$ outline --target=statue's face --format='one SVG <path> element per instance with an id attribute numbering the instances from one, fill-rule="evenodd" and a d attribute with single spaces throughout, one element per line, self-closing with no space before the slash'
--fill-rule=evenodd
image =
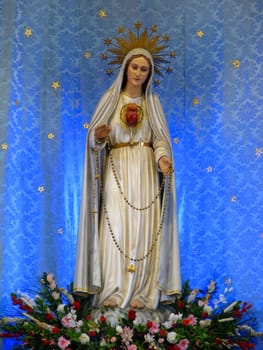
<path id="1" fill-rule="evenodd" d="M 141 56 L 132 59 L 128 66 L 127 73 L 127 84 L 134 87 L 141 87 L 146 80 L 150 72 L 150 65 L 148 61 L 145 57 Z"/>

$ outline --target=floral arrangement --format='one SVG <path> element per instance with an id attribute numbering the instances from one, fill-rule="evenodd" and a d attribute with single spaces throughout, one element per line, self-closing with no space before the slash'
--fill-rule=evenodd
<path id="1" fill-rule="evenodd" d="M 10 318 L 5 317 L 0 320 L 1 337 L 14 337 L 21 340 L 21 348 L 26 349 L 75 350 L 94 349 L 110 349 L 115 350 L 119 349 L 136 350 L 145 349 L 149 350 L 158 349 L 174 350 L 201 349 L 239 349 L 244 350 L 253 349 L 256 333 L 251 326 L 253 319 L 249 316 L 251 305 L 245 302 L 236 301 L 229 303 L 225 299 L 231 288 L 226 288 L 223 294 L 216 299 L 216 283 L 211 281 L 205 291 L 191 289 L 188 282 L 184 283 L 182 295 L 166 308 L 166 315 L 164 320 L 154 319 L 148 319 L 143 322 L 138 317 L 139 310 L 128 309 L 123 316 L 117 318 L 115 324 L 109 321 L 105 309 L 97 309 L 97 317 L 91 305 L 90 299 L 75 296 L 72 292 L 72 284 L 67 290 L 58 287 L 53 275 L 44 273 L 40 281 L 40 292 L 32 299 L 27 295 L 11 293 L 12 303 L 20 310 L 21 316 Z"/>

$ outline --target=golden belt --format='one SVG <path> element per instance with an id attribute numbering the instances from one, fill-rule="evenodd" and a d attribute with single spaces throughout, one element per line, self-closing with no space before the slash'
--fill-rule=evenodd
<path id="1" fill-rule="evenodd" d="M 129 141 L 131 142 L 123 143 L 118 143 L 111 145 L 110 144 L 110 149 L 115 149 L 125 147 L 143 146 L 146 147 L 152 147 L 152 144 L 151 143 L 141 142 L 137 142 Z"/>

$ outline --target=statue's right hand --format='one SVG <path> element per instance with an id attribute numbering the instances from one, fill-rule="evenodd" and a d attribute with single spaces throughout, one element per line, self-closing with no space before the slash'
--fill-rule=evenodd
<path id="1" fill-rule="evenodd" d="M 95 141 L 99 143 L 100 143 L 104 142 L 109 135 L 111 128 L 109 126 L 105 125 L 100 125 L 95 128 L 95 134 L 94 132 Z"/>

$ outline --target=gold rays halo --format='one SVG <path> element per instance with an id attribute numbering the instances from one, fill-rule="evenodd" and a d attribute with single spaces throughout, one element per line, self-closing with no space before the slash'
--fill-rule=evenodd
<path id="1" fill-rule="evenodd" d="M 176 57 L 176 51 L 170 51 L 168 42 L 171 38 L 167 35 L 162 35 L 158 34 L 158 28 L 156 25 L 152 25 L 149 29 L 142 27 L 142 22 L 136 22 L 134 25 L 135 31 L 130 30 L 126 31 L 125 27 L 118 27 L 117 31 L 119 35 L 114 38 L 115 39 L 105 38 L 104 43 L 107 48 L 107 53 L 102 53 L 101 58 L 107 62 L 109 66 L 116 66 L 116 69 L 120 67 L 124 59 L 128 52 L 135 48 L 143 48 L 150 52 L 152 56 L 154 64 L 154 71 L 158 76 L 163 76 L 163 72 L 170 73 L 174 71 L 169 65 L 171 59 Z M 110 76 L 114 73 L 114 68 L 106 68 L 106 74 Z M 154 79 L 155 85 L 160 85 L 160 80 Z"/>

